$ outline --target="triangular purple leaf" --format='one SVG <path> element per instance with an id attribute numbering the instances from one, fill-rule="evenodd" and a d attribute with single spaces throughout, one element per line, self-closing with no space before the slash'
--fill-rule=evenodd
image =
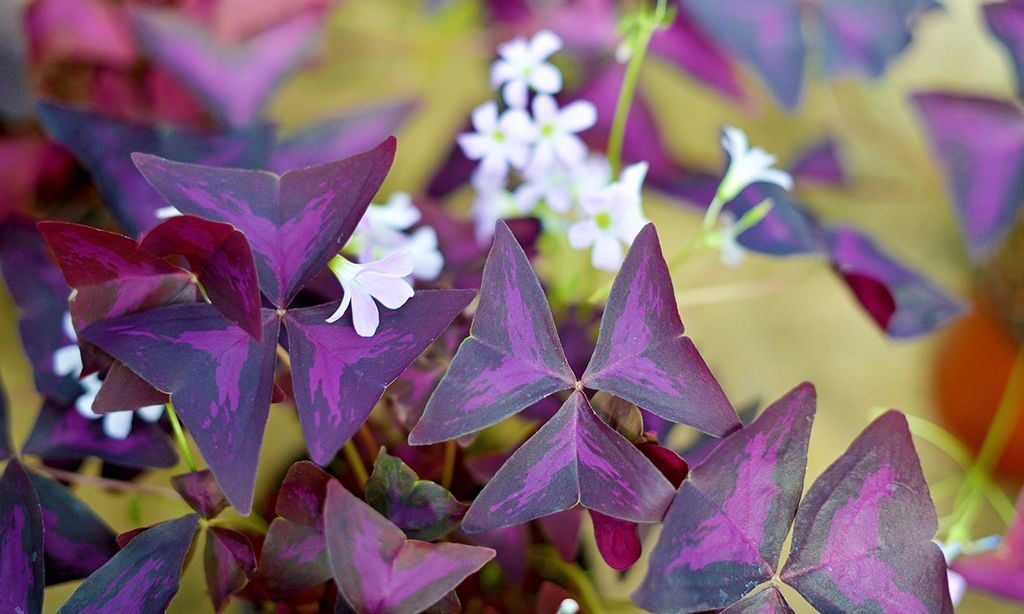
<path id="1" fill-rule="evenodd" d="M 226 44 L 217 40 L 210 31 L 169 11 L 137 8 L 131 12 L 132 24 L 138 39 L 154 62 L 175 75 L 193 89 L 211 111 L 229 126 L 249 126 L 259 119 L 260 114 L 283 80 L 300 68 L 316 49 L 319 39 L 318 33 L 326 11 L 320 8 L 311 9 L 272 27 L 244 42 Z"/>
<path id="2" fill-rule="evenodd" d="M 257 340 L 261 339 L 262 327 L 260 315 L 261 297 L 256 270 L 251 248 L 244 234 L 232 225 L 187 215 L 169 218 L 145 234 L 138 246 L 142 251 L 161 258 L 173 255 L 183 256 L 203 287 L 208 298 L 224 316 L 238 324 Z"/>
<path id="3" fill-rule="evenodd" d="M 276 505 L 277 514 L 292 521 L 318 529 L 322 528 L 322 509 L 326 494 L 326 486 L 333 478 L 317 465 L 308 461 L 299 461 L 290 467 L 282 483 Z"/>
<path id="4" fill-rule="evenodd" d="M 1019 0 L 1006 0 L 1008 1 L 982 5 L 982 9 L 986 23 L 994 35 L 1006 49 L 1013 65 L 1016 77 L 1018 95 L 1024 92 L 1024 4 Z"/>
<path id="5" fill-rule="evenodd" d="M 204 553 L 204 564 L 208 591 L 216 612 L 220 612 L 226 607 L 231 595 L 245 586 L 254 573 L 256 565 L 255 555 L 251 543 L 247 537 L 233 530 L 217 527 L 209 527 L 206 533 L 206 543 Z"/>
<path id="6" fill-rule="evenodd" d="M 814 388 L 805 384 L 796 388 L 770 406 L 751 424 L 725 439 L 684 481 L 665 519 L 662 535 L 652 555 L 648 575 L 633 598 L 638 605 L 653 612 L 693 612 L 726 607 L 740 599 L 757 585 L 772 578 L 776 571 L 782 544 L 788 534 L 802 490 L 809 438 L 815 410 Z"/>
<path id="7" fill-rule="evenodd" d="M 44 528 L 45 576 L 47 586 L 87 577 L 117 553 L 118 549 L 112 529 L 98 517 L 67 488 L 54 480 L 35 474 L 29 474 L 40 503 Z"/>
<path id="8" fill-rule="evenodd" d="M 471 533 L 520 523 L 567 509 L 580 502 L 587 507 L 617 518 L 639 522 L 656 522 L 662 518 L 673 494 L 673 487 L 642 454 L 594 413 L 582 392 L 577 391 L 570 396 L 556 415 L 514 453 L 479 494 L 463 521 L 463 529 Z"/>
<path id="9" fill-rule="evenodd" d="M 113 612 L 163 612 L 177 591 L 185 559 L 197 530 L 199 517 L 195 513 L 156 525 L 135 536 L 120 552 L 83 582 L 67 602 L 58 610 L 58 614 L 99 614 Z"/>
<path id="10" fill-rule="evenodd" d="M 8 463 L 0 480 L 0 606 L 4 611 L 37 614 L 42 611 L 44 582 L 44 542 L 42 514 L 39 501 L 28 475 L 19 461 L 15 458 Z"/>
<path id="11" fill-rule="evenodd" d="M 50 136 L 74 154 L 90 172 L 103 198 L 121 227 L 131 235 L 137 236 L 158 224 L 157 210 L 166 205 L 161 197 L 138 172 L 131 159 L 132 152 L 152 154 L 183 162 L 247 168 L 263 167 L 274 140 L 274 131 L 270 126 L 258 125 L 234 132 L 205 132 L 181 128 L 130 123 L 84 110 L 41 101 L 38 106 L 40 121 Z"/>
<path id="12" fill-rule="evenodd" d="M 613 394 L 667 419 L 689 425 L 715 436 L 725 435 L 739 425 L 735 411 L 693 343 L 684 333 L 669 273 L 654 226 L 649 223 L 636 237 L 615 279 L 603 316 L 595 352 L 581 380 L 584 386 Z"/>
<path id="13" fill-rule="evenodd" d="M 738 236 L 737 241 L 746 249 L 775 256 L 784 256 L 814 252 L 820 248 L 821 238 L 820 228 L 809 218 L 802 205 L 796 201 L 790 193 L 775 185 L 762 183 L 749 186 L 724 208 L 732 217 L 738 220 L 751 209 L 769 198 L 773 204 L 772 208 L 762 220 Z"/>
<path id="14" fill-rule="evenodd" d="M 288 592 L 303 590 L 323 583 L 331 578 L 331 571 L 327 555 L 325 539 L 320 529 L 314 528 L 283 518 L 275 518 L 271 523 L 262 547 L 258 569 L 259 575 L 267 586 L 274 590 Z"/>
<path id="15" fill-rule="evenodd" d="M 415 614 L 433 605 L 494 557 L 495 553 L 492 549 L 452 543 L 435 544 L 406 539 L 402 531 L 368 505 L 351 494 L 337 482 L 331 482 L 328 486 L 324 512 L 324 522 L 329 556 L 334 577 L 341 593 L 352 608 L 359 613 L 387 612 L 391 614 Z"/>
<path id="16" fill-rule="evenodd" d="M 836 141 L 829 137 L 814 143 L 800 154 L 790 167 L 791 174 L 798 180 L 808 180 L 818 184 L 829 185 L 839 185 L 845 183 L 846 176 L 839 153 Z"/>
<path id="17" fill-rule="evenodd" d="M 604 561 L 615 570 L 622 571 L 633 565 L 640 557 L 642 553 L 642 546 L 638 533 L 638 523 L 618 519 L 590 510 L 590 516 L 593 524 L 594 540 Z"/>
<path id="18" fill-rule="evenodd" d="M 280 319 L 273 310 L 263 309 L 263 340 L 258 342 L 218 312 L 214 306 L 207 304 L 171 306 L 98 323 L 82 332 L 81 336 L 115 356 L 158 389 L 169 393 L 177 411 L 215 475 L 229 501 L 243 514 L 250 513 L 253 489 L 261 442 L 270 404 Z"/>
<path id="19" fill-rule="evenodd" d="M 289 311 L 285 318 L 293 379 L 293 393 L 310 456 L 317 464 L 326 465 L 366 419 L 388 385 L 397 377 L 442 333 L 473 298 L 475 292 L 467 290 L 419 291 L 398 310 L 382 310 L 379 327 L 373 337 L 361 337 L 352 326 L 349 313 L 340 321 L 329 323 L 325 321 L 336 309 L 336 304 Z"/>
<path id="20" fill-rule="evenodd" d="M 419 445 L 447 440 L 483 429 L 555 392 L 574 386 L 575 377 L 565 357 L 544 292 L 525 254 L 506 224 L 499 222 L 492 248 L 485 266 L 479 304 L 471 329 L 471 336 L 462 343 L 447 372 L 428 401 L 422 418 L 410 434 L 409 443 Z"/>
<path id="21" fill-rule="evenodd" d="M 722 611 L 721 614 L 795 614 L 777 587 L 772 586 L 745 598 Z"/>
<path id="22" fill-rule="evenodd" d="M 103 379 L 102 385 L 94 400 L 91 408 L 94 413 L 101 414 L 139 408 L 151 405 L 165 405 L 169 399 L 168 395 L 157 390 L 122 363 L 115 361 L 110 367 Z"/>
<path id="23" fill-rule="evenodd" d="M 178 163 L 148 155 L 134 155 L 133 159 L 144 176 L 169 203 L 185 213 L 232 224 L 244 232 L 253 250 L 262 291 L 277 307 L 286 307 L 298 292 L 341 248 L 355 228 L 390 168 L 395 153 L 395 139 L 389 138 L 371 150 L 339 161 L 288 172 L 280 176 L 269 172 L 216 168 Z"/>
<path id="24" fill-rule="evenodd" d="M 802 501 L 795 520 L 792 544 L 782 577 L 820 611 L 833 612 L 867 609 L 876 611 L 952 613 L 946 568 L 941 550 L 932 540 L 937 529 L 936 513 L 904 415 L 892 410 L 876 420 L 856 438 L 847 451 L 815 481 Z"/>
<path id="25" fill-rule="evenodd" d="M 682 70 L 734 100 L 742 101 L 744 94 L 730 60 L 717 45 L 684 14 L 679 14 L 667 28 L 657 30 L 649 43 L 651 53 L 673 63 Z"/>
<path id="26" fill-rule="evenodd" d="M 213 474 L 208 468 L 200 471 L 177 475 L 171 478 L 171 485 L 192 509 L 198 513 L 204 518 L 211 519 L 215 517 L 229 505 Z"/>
<path id="27" fill-rule="evenodd" d="M 932 148 L 943 168 L 948 190 L 954 202 L 969 254 L 974 262 L 984 262 L 995 250 L 1016 219 L 1024 202 L 1024 113 L 1012 102 L 974 96 L 933 92 L 921 92 L 912 96 L 930 137 Z M 986 6 L 987 10 L 1007 4 Z"/>

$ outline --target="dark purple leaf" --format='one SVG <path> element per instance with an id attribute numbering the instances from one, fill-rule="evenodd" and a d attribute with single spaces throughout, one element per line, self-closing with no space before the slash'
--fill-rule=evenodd
<path id="1" fill-rule="evenodd" d="M 360 109 L 316 123 L 280 141 L 275 148 L 269 161 L 268 169 L 279 173 L 324 163 L 354 155 L 371 148 L 395 133 L 416 108 L 416 103 L 409 101 L 400 101 Z"/>
<path id="2" fill-rule="evenodd" d="M 226 607 L 231 595 L 245 586 L 254 573 L 256 565 L 255 555 L 251 543 L 246 536 L 232 530 L 218 527 L 209 527 L 206 533 L 206 541 L 204 559 L 207 587 L 216 612 L 220 612 Z"/>
<path id="3" fill-rule="evenodd" d="M 92 405 L 92 411 L 99 414 L 138 408 L 153 405 L 165 405 L 169 399 L 168 395 L 157 390 L 127 367 L 123 363 L 115 361 L 108 370 L 104 377 L 102 385 Z"/>
<path id="4" fill-rule="evenodd" d="M 531 538 L 529 525 L 521 524 L 475 533 L 465 533 L 461 534 L 469 544 L 490 548 L 496 551 L 495 562 L 500 568 L 507 582 L 514 586 L 523 587 L 529 565 L 528 554 Z"/>
<path id="5" fill-rule="evenodd" d="M 395 150 L 395 141 L 393 137 L 366 152 L 338 161 L 288 172 L 280 176 L 269 172 L 216 168 L 178 163 L 148 155 L 132 156 L 140 171 L 165 199 L 182 212 L 232 224 L 244 232 L 253 248 L 261 289 L 277 307 L 286 307 L 306 282 L 319 272 L 341 248 L 355 228 L 391 166 Z"/>
<path id="6" fill-rule="evenodd" d="M 654 441 L 646 441 L 636 445 L 638 449 L 650 460 L 674 487 L 678 488 L 689 472 L 689 467 L 685 460 L 672 450 L 660 445 Z"/>
<path id="7" fill-rule="evenodd" d="M 36 474 L 30 474 L 31 481 L 40 502 L 44 529 L 45 576 L 47 586 L 85 578 L 104 564 L 117 553 L 118 547 L 112 529 L 98 517 L 67 488 L 58 482 Z"/>
<path id="8" fill-rule="evenodd" d="M 179 416 L 192 435 L 229 501 L 243 514 L 248 514 L 251 508 L 257 461 L 270 404 L 280 320 L 275 311 L 263 309 L 263 340 L 259 342 L 220 314 L 212 304 L 170 306 L 95 324 L 81 333 L 82 338 L 109 352 L 158 389 L 169 393 Z"/>
<path id="9" fill-rule="evenodd" d="M 649 224 L 636 237 L 613 284 L 593 356 L 581 380 L 584 386 L 613 394 L 669 420 L 686 424 L 716 436 L 725 435 L 740 424 L 728 399 L 691 340 L 685 336 L 668 270 L 654 226 Z"/>
<path id="10" fill-rule="evenodd" d="M 381 310 L 379 328 L 372 337 L 363 337 L 357 334 L 351 323 L 351 312 L 333 324 L 325 321 L 337 308 L 336 303 L 310 308 L 290 310 L 285 318 L 293 379 L 293 393 L 308 449 L 314 462 L 326 465 L 367 418 L 387 386 L 405 370 L 449 325 L 452 321 L 472 300 L 474 292 L 467 290 L 419 291 L 398 310 Z"/>
<path id="11" fill-rule="evenodd" d="M 567 509 L 578 503 L 614 517 L 637 522 L 656 522 L 662 518 L 673 494 L 672 486 L 642 454 L 594 413 L 582 392 L 576 391 L 570 396 L 556 415 L 514 453 L 479 494 L 463 520 L 463 530 L 475 532 L 521 523 Z"/>
<path id="12" fill-rule="evenodd" d="M 27 472 L 16 458 L 9 461 L 0 480 L 0 573 L 0 607 L 9 612 L 24 612 L 28 614 L 37 614 L 42 611 L 44 582 L 44 548 L 43 521 L 39 502 Z"/>
<path id="13" fill-rule="evenodd" d="M 554 546 L 565 561 L 570 562 L 575 561 L 579 550 L 581 524 L 584 512 L 582 508 L 575 507 L 538 519 L 538 525 L 545 538 Z"/>
<path id="14" fill-rule="evenodd" d="M 939 546 L 932 541 L 937 529 L 936 513 L 904 415 L 892 410 L 876 420 L 858 436 L 847 451 L 815 481 L 802 501 L 795 520 L 791 550 L 781 577 L 821 612 L 846 612 L 868 609 L 874 611 L 951 613 L 953 609 L 947 584 L 946 564 Z"/>
<path id="15" fill-rule="evenodd" d="M 930 92 L 914 94 L 913 99 L 923 119 L 932 147 L 944 171 L 948 190 L 954 202 L 970 257 L 976 262 L 982 262 L 990 257 L 1017 217 L 1024 202 L 1024 113 L 1012 102 L 965 95 Z M 987 7 L 999 11 L 1009 4 L 1000 4 Z"/>
<path id="16" fill-rule="evenodd" d="M 775 256 L 783 256 L 810 253 L 820 249 L 821 233 L 818 225 L 811 220 L 803 207 L 786 191 L 774 185 L 761 183 L 749 186 L 736 198 L 727 205 L 725 209 L 735 219 L 739 219 L 747 212 L 767 199 L 773 203 L 772 208 L 760 222 L 737 237 L 737 241 L 746 249 Z"/>
<path id="17" fill-rule="evenodd" d="M 409 436 L 409 444 L 420 445 L 447 440 L 480 430 L 520 411 L 552 393 L 572 387 L 576 379 L 565 358 L 544 292 L 524 252 L 507 226 L 499 222 L 492 248 L 485 267 L 479 303 L 469 337 L 461 345 L 446 374 L 428 401 L 423 416 Z"/>
<path id="18" fill-rule="evenodd" d="M 199 517 L 195 513 L 156 525 L 139 534 L 102 567 L 86 579 L 65 604 L 58 610 L 59 614 L 97 614 L 113 612 L 163 612 L 177 591 L 184 562 L 197 530 Z"/>
<path id="19" fill-rule="evenodd" d="M 434 482 L 420 479 L 416 473 L 397 457 L 390 456 L 383 447 L 377 457 L 373 470 L 365 487 L 365 501 L 406 533 L 409 538 L 430 541 L 440 539 L 456 528 L 468 507 L 455 499 L 445 488 Z"/>
<path id="20" fill-rule="evenodd" d="M 208 468 L 199 471 L 173 476 L 171 480 L 171 485 L 192 509 L 198 513 L 204 518 L 211 519 L 215 517 L 229 505 L 213 474 Z"/>
<path id="21" fill-rule="evenodd" d="M 18 215 L 13 215 L 0 222 L 0 269 L 9 292 L 18 309 L 20 338 L 32 367 L 37 390 L 45 396 L 69 403 L 81 392 L 74 378 L 54 373 L 54 352 L 59 348 L 75 342 L 64 333 L 63 318 L 68 309 L 68 298 L 71 291 L 52 259 L 51 254 L 32 220 Z"/>
<path id="22" fill-rule="evenodd" d="M 950 322 L 965 311 L 964 305 L 918 273 L 898 263 L 876 246 L 870 238 L 851 227 L 838 227 L 828 230 L 826 237 L 833 266 L 848 282 L 857 297 L 890 337 L 900 339 L 912 337 L 927 333 Z M 889 300 L 879 286 L 884 286 L 895 305 L 895 311 L 888 311 Z"/>
<path id="23" fill-rule="evenodd" d="M 407 539 L 399 528 L 347 491 L 337 482 L 330 482 L 323 512 L 329 558 L 334 578 L 344 599 L 359 613 L 386 612 L 393 614 L 415 614 L 433 605 L 494 557 L 495 552 L 490 549 L 451 543 L 435 544 Z"/>
<path id="24" fill-rule="evenodd" d="M 255 123 L 280 84 L 303 65 L 315 51 L 319 42 L 318 34 L 326 12 L 322 7 L 313 7 L 243 42 L 225 43 L 217 40 L 210 31 L 166 10 L 136 8 L 131 12 L 132 24 L 138 40 L 153 61 L 176 76 L 193 89 L 211 111 L 227 125 L 245 127 Z"/>
<path id="25" fill-rule="evenodd" d="M 257 339 L 261 340 L 262 328 L 260 313 L 261 297 L 252 251 L 244 234 L 232 225 L 187 215 L 169 218 L 145 234 L 139 245 L 142 251 L 163 258 L 175 255 L 184 257 L 197 277 L 210 301 L 226 317 L 239 325 Z"/>
<path id="26" fill-rule="evenodd" d="M 287 519 L 311 528 L 321 529 L 323 524 L 322 517 L 322 509 L 326 494 L 327 484 L 332 480 L 331 476 L 315 464 L 308 461 L 300 461 L 290 467 L 282 483 L 276 505 L 277 514 Z"/>
<path id="27" fill-rule="evenodd" d="M 750 595 L 722 611 L 722 614 L 794 614 L 793 610 L 786 601 L 778 588 L 773 586 Z"/>
<path id="28" fill-rule="evenodd" d="M 268 153 L 273 146 L 274 132 L 270 126 L 258 125 L 234 132 L 203 132 L 176 127 L 152 126 L 125 122 L 91 112 L 42 101 L 38 106 L 40 122 L 52 138 L 69 149 L 89 171 L 114 217 L 125 231 L 136 236 L 150 229 L 160 221 L 155 212 L 167 204 L 139 173 L 130 158 L 133 152 L 159 155 L 173 160 L 221 166 L 252 168 L 265 166 Z"/>
<path id="29" fill-rule="evenodd" d="M 640 558 L 642 551 L 642 545 L 639 538 L 637 523 L 618 519 L 590 510 L 593 525 L 595 542 L 604 561 L 612 568 L 620 571 L 629 568 Z"/>
<path id="30" fill-rule="evenodd" d="M 1007 532 L 1001 544 L 993 550 L 986 552 L 961 556 L 954 559 L 950 569 L 964 577 L 969 587 L 982 590 L 1018 602 L 1024 602 L 1024 489 L 1017 500 L 1017 515 Z"/>
<path id="31" fill-rule="evenodd" d="M 799 180 L 806 180 L 825 185 L 840 185 L 846 182 L 846 175 L 839 154 L 836 142 L 831 138 L 827 137 L 811 145 L 801 153 L 790 168 L 792 175 Z"/>
<path id="32" fill-rule="evenodd" d="M 803 485 L 809 438 L 815 410 L 815 394 L 812 385 L 802 384 L 772 404 L 750 425 L 729 436 L 699 465 L 693 468 L 679 490 L 665 520 L 662 535 L 651 556 L 650 568 L 643 584 L 633 597 L 636 604 L 652 612 L 693 612 L 726 607 L 740 599 L 757 585 L 771 579 L 777 569 L 780 552 L 796 511 Z"/>
<path id="33" fill-rule="evenodd" d="M 690 75 L 735 100 L 742 100 L 744 96 L 735 72 L 728 58 L 686 14 L 679 14 L 667 28 L 656 31 L 650 42 L 651 53 L 671 62 Z"/>
<path id="34" fill-rule="evenodd" d="M 982 10 L 988 27 L 999 41 L 1005 48 L 1013 65 L 1017 81 L 1017 89 L 1018 95 L 1024 92 L 1024 3 L 1019 0 L 1007 0 L 1007 1 L 983 5 Z"/>
<path id="35" fill-rule="evenodd" d="M 31 432 L 24 444 L 22 452 L 46 459 L 81 459 L 94 456 L 111 463 L 138 468 L 166 468 L 177 464 L 177 456 L 166 432 L 160 426 L 135 417 L 129 436 L 122 440 L 112 439 L 104 434 L 102 420 L 91 420 L 84 417 L 73 407 L 62 406 L 46 400 L 41 408 Z"/>
<path id="36" fill-rule="evenodd" d="M 324 537 L 320 529 L 311 527 L 283 518 L 277 518 L 272 521 L 262 548 L 258 569 L 258 574 L 266 585 L 273 590 L 285 592 L 299 591 L 322 584 L 332 577 Z"/>

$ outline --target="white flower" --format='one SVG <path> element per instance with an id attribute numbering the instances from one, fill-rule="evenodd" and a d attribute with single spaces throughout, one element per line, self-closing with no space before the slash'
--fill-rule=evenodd
<path id="1" fill-rule="evenodd" d="M 528 88 L 543 94 L 554 94 L 560 92 L 562 85 L 562 76 L 559 70 L 547 61 L 550 56 L 562 48 L 562 40 L 554 33 L 548 30 L 540 30 L 528 41 L 524 38 L 518 37 L 499 46 L 498 51 L 501 59 L 495 61 L 491 69 L 491 86 L 496 89 L 502 86 L 502 94 L 505 101 L 509 106 L 519 108 L 525 107 L 528 99 Z"/>
<path id="2" fill-rule="evenodd" d="M 410 235 L 406 235 L 406 242 L 399 248 L 410 254 L 413 261 L 413 267 L 412 276 L 417 279 L 428 281 L 436 280 L 444 266 L 444 258 L 439 248 L 437 234 L 433 227 L 425 226 L 416 230 Z"/>
<path id="3" fill-rule="evenodd" d="M 560 110 L 553 96 L 539 95 L 533 101 L 532 108 L 536 138 L 532 155 L 526 170 L 527 174 L 536 175 L 552 167 L 557 160 L 571 169 L 580 164 L 586 159 L 587 150 L 585 144 L 576 134 L 593 126 L 597 120 L 596 108 L 589 101 L 576 100 Z"/>
<path id="4" fill-rule="evenodd" d="M 414 262 L 412 277 L 427 281 L 436 279 L 443 268 L 444 260 L 438 246 L 437 234 L 433 228 L 422 227 L 409 234 L 405 232 L 420 220 L 421 213 L 407 193 L 395 192 L 384 205 L 370 204 L 345 249 L 358 255 L 359 260 L 364 263 L 383 258 L 400 251 L 408 251 Z"/>
<path id="5" fill-rule="evenodd" d="M 497 221 L 503 218 L 520 216 L 528 213 L 533 208 L 523 208 L 514 195 L 502 186 L 493 186 L 476 182 L 476 197 L 473 203 L 470 213 L 474 221 L 476 238 L 479 244 L 486 245 L 493 237 Z"/>
<path id="6" fill-rule="evenodd" d="M 641 189 L 648 167 L 644 161 L 625 168 L 619 180 L 598 191 L 581 195 L 580 205 L 586 217 L 572 224 L 568 230 L 569 243 L 576 249 L 585 249 L 592 246 L 591 260 L 594 267 L 601 270 L 615 271 L 622 262 L 625 247 L 630 244 L 648 220 L 643 216 Z"/>
<path id="7" fill-rule="evenodd" d="M 544 171 L 526 175 L 525 180 L 515 191 L 515 196 L 521 210 L 525 212 L 532 211 L 538 202 L 543 200 L 550 209 L 559 213 L 567 213 L 582 194 L 599 190 L 610 183 L 610 168 L 606 158 L 598 155 L 592 155 L 587 160 L 569 169 L 559 163 Z"/>
<path id="8" fill-rule="evenodd" d="M 331 324 L 343 316 L 351 303 L 352 311 L 352 320 L 357 334 L 364 337 L 370 337 L 374 335 L 379 325 L 379 313 L 376 302 L 389 309 L 397 309 L 403 305 L 414 295 L 414 291 L 405 278 L 413 273 L 413 261 L 408 252 L 402 251 L 390 255 L 385 258 L 362 264 L 353 263 L 341 256 L 336 256 L 327 264 L 343 288 L 344 294 L 341 302 L 337 309 L 326 321 Z"/>
<path id="9" fill-rule="evenodd" d="M 523 109 L 507 109 L 499 117 L 497 103 L 490 101 L 481 105 L 474 110 L 471 120 L 475 132 L 460 134 L 457 140 L 465 155 L 472 160 L 480 160 L 480 172 L 495 181 L 504 181 L 509 166 L 520 169 L 526 165 L 530 156 L 530 144 L 535 138 L 535 129 L 529 116 Z"/>
<path id="10" fill-rule="evenodd" d="M 574 600 L 570 598 L 562 600 L 556 614 L 577 614 L 580 610 L 579 604 Z"/>
<path id="11" fill-rule="evenodd" d="M 130 433 L 133 419 L 136 413 L 147 422 L 156 422 L 163 415 L 164 405 L 153 405 L 131 410 L 118 411 L 101 414 L 94 412 L 92 408 L 103 382 L 96 373 L 77 380 L 83 391 L 75 401 L 75 409 L 81 416 L 90 420 L 102 419 L 102 425 L 105 436 L 119 441 L 126 439 Z M 83 368 L 81 356 L 77 343 L 60 347 L 53 355 L 53 367 L 56 374 L 78 377 Z M 77 338 L 70 315 L 66 313 L 62 322 L 65 334 L 73 340 Z"/>
<path id="12" fill-rule="evenodd" d="M 175 206 L 166 206 L 160 208 L 155 211 L 155 215 L 157 219 L 163 220 L 183 215 Z"/>
<path id="13" fill-rule="evenodd" d="M 750 148 L 744 131 L 728 125 L 723 131 L 721 142 L 730 157 L 729 167 L 718 189 L 716 199 L 724 203 L 733 199 L 745 188 L 754 183 L 772 183 L 790 191 L 793 182 L 791 176 L 786 172 L 772 167 L 776 161 L 775 157 L 758 147 Z"/>

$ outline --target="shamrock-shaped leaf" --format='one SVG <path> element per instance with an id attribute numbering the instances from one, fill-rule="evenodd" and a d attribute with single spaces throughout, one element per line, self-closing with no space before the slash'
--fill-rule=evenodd
<path id="1" fill-rule="evenodd" d="M 204 558 L 207 586 L 216 612 L 221 612 L 226 606 L 230 596 L 246 585 L 254 573 L 256 565 L 255 555 L 251 543 L 247 537 L 235 531 L 218 527 L 209 527 L 206 532 L 206 541 Z"/>
<path id="2" fill-rule="evenodd" d="M 943 168 L 950 195 L 955 205 L 970 257 L 976 262 L 983 262 L 991 256 L 1016 219 L 1024 202 L 1024 113 L 1012 102 L 967 95 L 932 92 L 921 92 L 914 95 L 913 99 L 922 117 L 934 151 Z M 986 12 L 991 15 L 1000 11 L 1012 11 L 1007 3 L 986 6 Z"/>
<path id="3" fill-rule="evenodd" d="M 999 546 L 991 551 L 961 556 L 954 559 L 951 566 L 952 570 L 964 577 L 970 587 L 980 589 L 1019 602 L 1024 602 L 1024 490 L 1022 490 L 1016 505 L 1017 515 Z"/>
<path id="4" fill-rule="evenodd" d="M 193 510 L 200 514 L 203 518 L 212 519 L 227 507 L 228 503 L 213 474 L 209 469 L 173 476 L 171 480 L 171 485 Z"/>
<path id="5" fill-rule="evenodd" d="M 210 31 L 166 10 L 136 9 L 131 12 L 132 23 L 139 41 L 153 61 L 175 75 L 192 88 L 212 112 L 226 124 L 232 126 L 248 126 L 257 121 L 263 109 L 280 84 L 312 55 L 318 42 L 317 34 L 326 12 L 322 7 L 312 7 L 306 11 L 268 29 L 244 42 L 226 43 L 217 40 Z"/>
<path id="6" fill-rule="evenodd" d="M 815 402 L 812 387 L 803 384 L 769 407 L 750 425 L 729 437 L 690 473 L 673 502 L 644 583 L 633 597 L 638 605 L 654 612 L 692 612 L 743 605 L 738 611 L 787 611 L 785 604 L 773 595 L 740 600 L 758 585 L 779 576 L 822 612 L 875 611 L 952 613 L 942 552 L 931 540 L 938 524 L 904 416 L 890 411 L 871 424 L 812 486 L 798 505 Z M 794 527 L 791 549 L 783 570 L 777 570 L 781 547 L 792 523 Z"/>
<path id="7" fill-rule="evenodd" d="M 210 133 L 176 127 L 154 126 L 125 122 L 89 111 L 63 106 L 49 102 L 40 102 L 38 106 L 39 120 L 50 136 L 73 153 L 91 173 L 94 181 L 116 220 L 125 231 L 135 237 L 150 229 L 160 221 L 157 213 L 166 203 L 138 172 L 131 160 L 131 153 L 138 152 L 158 155 L 179 161 L 250 168 L 262 165 L 273 146 L 274 130 L 267 125 L 257 125 L 239 131 Z"/>
<path id="8" fill-rule="evenodd" d="M 368 505 L 351 494 L 335 481 L 328 483 L 323 515 L 328 554 L 334 578 L 344 598 L 357 613 L 413 614 L 429 608 L 495 556 L 494 550 L 454 543 L 431 543 L 406 539 L 401 530 Z"/>
<path id="9" fill-rule="evenodd" d="M 918 273 L 898 263 L 876 245 L 869 237 L 851 227 L 838 227 L 827 230 L 826 239 L 833 267 L 844 279 L 858 300 L 882 329 L 891 337 L 899 339 L 921 335 L 944 325 L 964 313 L 964 305 Z"/>
<path id="10" fill-rule="evenodd" d="M 58 610 L 59 614 L 98 614 L 104 612 L 162 612 L 177 592 L 184 562 L 193 541 L 199 518 L 195 513 L 159 524 L 141 532 L 108 562 L 85 580 L 66 603 Z"/>
<path id="11" fill-rule="evenodd" d="M 0 606 L 6 611 L 36 614 L 42 611 L 44 580 L 44 542 L 42 514 L 40 504 L 29 477 L 20 462 L 16 458 L 9 461 L 0 480 L 0 573 Z"/>
<path id="12" fill-rule="evenodd" d="M 409 538 L 427 541 L 440 539 L 456 528 L 468 507 L 457 501 L 445 488 L 434 482 L 420 479 L 414 471 L 398 458 L 390 455 L 382 448 L 377 457 L 373 471 L 365 487 L 366 502 L 404 531 Z"/>
<path id="13" fill-rule="evenodd" d="M 35 474 L 30 474 L 31 482 L 40 503 L 44 530 L 45 576 L 47 586 L 87 577 L 117 553 L 118 549 L 113 531 L 63 485 L 51 479 Z"/>
<path id="14" fill-rule="evenodd" d="M 564 510 L 580 503 L 587 507 L 617 518 L 639 522 L 654 522 L 661 519 L 673 495 L 673 487 L 640 452 L 594 413 L 582 392 L 572 393 L 555 416 L 515 452 L 479 494 L 463 520 L 463 530 L 477 532 L 520 523 Z"/>
<path id="15" fill-rule="evenodd" d="M 748 596 L 722 611 L 722 614 L 793 614 L 794 612 L 778 589 L 773 586 Z"/>
<path id="16" fill-rule="evenodd" d="M 489 426 L 553 393 L 575 387 L 577 381 L 565 357 L 542 289 L 523 251 L 506 225 L 499 224 L 485 269 L 480 301 L 469 338 L 461 345 L 449 369 L 428 402 L 422 418 L 409 436 L 410 443 L 418 445 L 451 439 Z M 684 335 L 666 264 L 653 225 L 646 226 L 635 239 L 616 278 L 603 317 L 596 349 L 579 385 L 606 391 L 673 421 L 685 423 L 715 435 L 722 436 L 738 424 L 733 408 L 691 341 Z"/>
<path id="17" fill-rule="evenodd" d="M 740 0 L 683 0 L 681 9 L 721 44 L 730 48 L 754 67 L 780 102 L 790 109 L 796 108 L 800 101 L 807 57 L 812 54 L 822 57 L 819 64 L 827 76 L 840 76 L 852 73 L 873 77 L 879 76 L 893 58 L 899 55 L 911 41 L 911 28 L 916 19 L 926 12 L 940 8 L 937 0 L 909 0 L 897 3 L 853 2 L 846 0 L 824 0 L 814 7 L 795 0 L 773 0 L 751 3 Z M 766 24 L 771 24 L 770 32 L 765 32 Z"/>

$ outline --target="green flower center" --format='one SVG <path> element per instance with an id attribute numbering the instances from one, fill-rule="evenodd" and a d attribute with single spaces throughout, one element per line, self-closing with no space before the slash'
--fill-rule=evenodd
<path id="1" fill-rule="evenodd" d="M 595 218 L 595 221 L 598 227 L 602 230 L 608 230 L 612 225 L 612 217 L 610 213 L 606 211 L 604 211 L 597 214 Z"/>

